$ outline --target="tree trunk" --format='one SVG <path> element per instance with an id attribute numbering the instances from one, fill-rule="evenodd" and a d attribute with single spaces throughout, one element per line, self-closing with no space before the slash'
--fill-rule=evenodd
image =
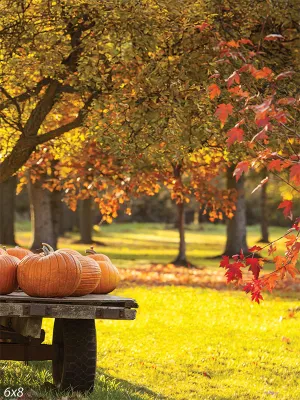
<path id="1" fill-rule="evenodd" d="M 52 215 L 52 193 L 48 190 L 42 187 L 44 179 L 42 178 L 34 183 L 30 179 L 28 185 L 30 202 L 31 220 L 33 232 L 33 241 L 31 249 L 35 251 L 36 250 L 41 249 L 42 243 L 45 242 L 52 246 L 54 248 L 56 248 L 57 241 L 57 237 L 55 237 L 55 232 L 53 224 Z"/>
<path id="2" fill-rule="evenodd" d="M 261 233 L 262 237 L 258 242 L 269 243 L 268 218 L 269 219 L 268 213 L 267 200 L 267 188 L 268 182 L 261 186 L 261 217 L 260 215 L 261 223 Z"/>
<path id="3" fill-rule="evenodd" d="M 80 203 L 80 233 L 81 237 L 80 242 L 85 244 L 89 244 L 93 243 L 92 237 L 93 221 L 93 206 L 92 208 L 93 203 L 92 198 L 87 198 L 89 199 L 82 200 Z"/>
<path id="4" fill-rule="evenodd" d="M 241 248 L 246 255 L 248 252 L 248 248 L 246 238 L 246 212 L 245 195 L 245 191 L 244 184 L 245 180 L 244 176 L 241 176 L 237 183 L 236 180 L 233 176 L 233 172 L 235 168 L 235 165 L 227 169 L 227 189 L 236 189 L 237 193 L 237 197 L 236 208 L 235 213 L 233 218 L 227 222 L 227 240 L 225 249 L 224 254 L 230 256 L 240 253 Z"/>
<path id="5" fill-rule="evenodd" d="M 61 211 L 60 230 L 59 229 L 60 235 L 65 235 L 65 232 L 72 232 L 76 226 L 77 229 L 79 226 L 77 219 L 78 219 L 77 211 L 75 211 L 75 212 L 68 208 L 68 207 L 63 201 L 61 204 Z"/>
<path id="6" fill-rule="evenodd" d="M 7 245 L 16 245 L 15 238 L 14 228 L 15 214 L 15 203 L 16 193 L 17 177 L 13 176 L 3 183 L 0 184 L 0 244 Z"/>
<path id="7" fill-rule="evenodd" d="M 57 248 L 57 244 L 58 238 L 60 234 L 60 230 L 62 214 L 62 196 L 60 191 L 56 190 L 54 190 L 54 191 L 50 193 L 51 209 L 51 216 L 52 220 L 53 232 L 54 247 Z"/>
<path id="8" fill-rule="evenodd" d="M 173 264 L 183 266 L 187 266 L 188 262 L 186 256 L 186 252 L 185 231 L 185 216 L 184 203 L 179 203 L 178 205 L 177 203 L 178 217 L 178 223 L 177 223 L 179 234 L 179 251 L 178 255 L 174 261 L 173 260 Z"/>

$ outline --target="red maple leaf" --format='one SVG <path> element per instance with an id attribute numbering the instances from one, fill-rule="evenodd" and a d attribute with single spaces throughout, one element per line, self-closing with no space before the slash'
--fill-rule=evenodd
<path id="1" fill-rule="evenodd" d="M 248 249 L 249 251 L 250 252 L 254 252 L 263 250 L 262 249 L 262 247 L 255 245 Z"/>
<path id="2" fill-rule="evenodd" d="M 269 124 L 265 125 L 265 127 L 252 138 L 251 143 L 257 140 L 261 140 L 268 139 L 268 135 L 267 137 L 266 133 L 268 130 L 268 125 Z"/>
<path id="3" fill-rule="evenodd" d="M 209 95 L 210 99 L 214 99 L 215 97 L 219 97 L 219 96 L 221 93 L 221 91 L 218 85 L 214 84 L 212 84 L 208 87 L 209 93 L 210 91 Z"/>
<path id="4" fill-rule="evenodd" d="M 279 159 L 275 159 L 277 160 L 273 160 L 267 165 L 267 169 L 270 170 L 275 170 L 279 172 L 280 172 L 282 168 L 281 165 L 281 160 Z"/>
<path id="5" fill-rule="evenodd" d="M 290 168 L 290 178 L 295 184 L 300 186 L 300 163 L 298 163 L 294 165 Z"/>
<path id="6" fill-rule="evenodd" d="M 219 104 L 216 111 L 215 112 L 215 116 L 219 119 L 221 123 L 221 127 L 223 127 L 225 124 L 228 118 L 228 116 L 232 114 L 233 112 L 233 107 L 231 103 L 227 104 L 221 103 L 223 104 Z"/>
<path id="7" fill-rule="evenodd" d="M 227 268 L 228 268 L 228 266 L 230 263 L 230 257 L 225 255 L 225 257 L 223 254 L 222 259 L 222 261 L 220 263 L 220 267 Z"/>
<path id="8" fill-rule="evenodd" d="M 275 252 L 277 251 L 277 249 L 276 245 L 271 244 L 268 250 L 268 254 L 269 256 Z"/>
<path id="9" fill-rule="evenodd" d="M 243 173 L 247 173 L 249 169 L 249 161 L 242 161 L 238 163 L 234 171 L 233 176 L 237 177 L 236 178 L 236 181 L 238 181 Z"/>
<path id="10" fill-rule="evenodd" d="M 233 88 L 229 88 L 228 91 L 233 94 L 237 96 L 244 97 L 249 97 L 249 92 L 247 91 L 243 91 L 240 85 L 238 86 L 234 86 Z"/>
<path id="11" fill-rule="evenodd" d="M 243 263 L 239 262 L 235 262 L 233 263 L 228 265 L 225 275 L 227 278 L 227 283 L 232 282 L 230 281 L 238 280 L 242 279 L 242 273 L 240 269 L 242 266 L 243 268 Z"/>
<path id="12" fill-rule="evenodd" d="M 227 132 L 228 137 L 227 142 L 228 147 L 230 147 L 233 143 L 237 141 L 238 142 L 242 142 L 243 140 L 244 130 L 240 128 L 235 127 L 231 129 Z"/>
<path id="13" fill-rule="evenodd" d="M 249 265 L 249 271 L 252 271 L 253 275 L 255 279 L 258 279 L 260 271 L 262 267 L 261 268 L 260 261 L 261 259 L 256 258 L 252 257 L 254 258 L 247 258 L 246 261 L 246 265 Z"/>
<path id="14" fill-rule="evenodd" d="M 250 39 L 244 38 L 241 39 L 237 41 L 242 44 L 248 44 L 253 45 L 253 43 Z"/>
<path id="15" fill-rule="evenodd" d="M 231 87 L 233 83 L 235 83 L 239 84 L 240 82 L 240 77 L 238 73 L 236 72 L 238 71 L 234 71 L 225 81 L 227 82 L 227 87 L 229 88 Z"/>
<path id="16" fill-rule="evenodd" d="M 292 216 L 292 208 L 293 204 L 291 200 L 285 200 L 279 204 L 278 209 L 283 209 L 283 213 L 286 218 L 291 218 Z"/>
<path id="17" fill-rule="evenodd" d="M 296 99 L 292 97 L 287 97 L 283 98 L 277 101 L 277 104 L 283 105 L 287 105 L 294 104 L 296 101 Z"/>
<path id="18" fill-rule="evenodd" d="M 260 80 L 258 79 L 270 78 L 273 72 L 270 68 L 266 67 L 264 67 L 260 70 L 258 70 L 252 73 L 255 79 Z"/>
<path id="19" fill-rule="evenodd" d="M 257 280 L 253 279 L 253 280 L 245 285 L 243 289 L 246 293 L 251 293 L 251 299 L 259 304 L 261 299 L 262 301 L 263 299 L 263 298 L 261 294 L 262 286 L 262 282 L 259 280 Z"/>
<path id="20" fill-rule="evenodd" d="M 292 76 L 295 72 L 293 71 L 285 71 L 287 72 L 280 73 L 276 78 L 276 80 L 281 80 Z"/>

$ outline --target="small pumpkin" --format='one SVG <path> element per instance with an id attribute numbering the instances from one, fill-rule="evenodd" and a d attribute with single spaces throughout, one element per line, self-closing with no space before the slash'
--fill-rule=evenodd
<path id="1" fill-rule="evenodd" d="M 106 294 L 112 292 L 117 286 L 120 280 L 119 270 L 112 264 L 110 260 L 106 255 L 102 254 L 97 254 L 94 250 L 92 246 L 91 248 L 85 251 L 88 257 L 92 258 L 97 262 L 100 267 L 102 275 L 101 274 L 101 279 L 99 283 L 93 293 L 98 294 Z"/>
<path id="2" fill-rule="evenodd" d="M 82 271 L 80 284 L 72 295 L 73 296 L 81 296 L 89 294 L 93 292 L 100 283 L 101 275 L 101 271 L 100 267 L 96 261 L 91 258 L 83 256 L 75 250 L 69 249 L 61 249 L 57 252 L 65 252 L 74 256 L 78 259 L 82 267 Z"/>
<path id="3" fill-rule="evenodd" d="M 4 252 L 0 254 L 0 294 L 2 295 L 11 293 L 16 290 L 18 286 L 17 277 L 17 267 L 20 260 L 18 258 L 11 256 Z"/>
<path id="4" fill-rule="evenodd" d="M 32 255 L 33 254 L 30 250 L 26 249 L 17 246 L 13 248 L 7 248 L 6 251 L 9 255 L 16 257 L 21 260 L 22 259 L 28 255 Z"/>
<path id="5" fill-rule="evenodd" d="M 54 251 L 51 246 L 43 243 L 43 253 L 29 255 L 22 259 L 18 265 L 17 273 L 17 277 L 19 285 L 24 292 L 30 296 L 43 297 L 64 297 L 69 296 L 76 290 L 80 283 L 82 268 L 78 259 L 72 255 L 62 251 Z"/>

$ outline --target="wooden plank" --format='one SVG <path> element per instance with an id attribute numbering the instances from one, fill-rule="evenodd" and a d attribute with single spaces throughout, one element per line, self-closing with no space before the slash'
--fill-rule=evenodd
<path id="1" fill-rule="evenodd" d="M 23 292 L 19 291 L 12 293 L 8 295 L 0 295 L 0 307 L 2 302 L 11 303 L 25 302 L 32 303 L 45 303 L 72 304 L 78 304 L 110 305 L 123 306 L 127 308 L 138 308 L 138 305 L 134 299 L 121 297 L 117 296 L 107 295 L 102 295 L 92 294 L 80 297 L 49 298 L 30 297 Z"/>
<path id="2" fill-rule="evenodd" d="M 2 316 L 19 317 L 31 319 L 33 314 L 35 319 L 39 309 L 40 313 L 39 317 L 50 318 L 84 319 L 107 319 L 130 320 L 135 319 L 136 314 L 136 310 L 119 307 L 87 305 L 59 304 L 48 304 L 44 307 L 40 308 L 34 303 L 0 303 L 0 315 Z"/>
<path id="3" fill-rule="evenodd" d="M 37 361 L 52 360 L 56 351 L 58 351 L 58 345 L 38 345 L 18 344 L 4 343 L 0 343 L 0 360 L 30 361 Z"/>

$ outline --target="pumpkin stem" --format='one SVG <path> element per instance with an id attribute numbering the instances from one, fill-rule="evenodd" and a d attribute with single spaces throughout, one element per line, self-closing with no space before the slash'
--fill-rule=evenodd
<path id="1" fill-rule="evenodd" d="M 54 250 L 49 244 L 43 243 L 42 244 L 42 248 L 45 254 L 45 255 L 49 255 L 50 253 L 54 252 Z"/>
<path id="2" fill-rule="evenodd" d="M 97 254 L 96 251 L 95 251 L 93 246 L 91 246 L 89 250 L 88 248 L 85 252 L 87 254 Z"/>
<path id="3" fill-rule="evenodd" d="M 7 247 L 5 246 L 1 246 L 5 252 L 6 250 L 7 252 Z"/>

